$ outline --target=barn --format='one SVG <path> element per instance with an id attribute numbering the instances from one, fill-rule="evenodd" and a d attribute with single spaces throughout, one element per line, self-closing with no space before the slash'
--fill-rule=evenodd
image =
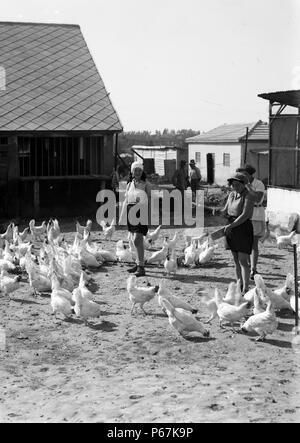
<path id="1" fill-rule="evenodd" d="M 225 124 L 200 135 L 186 139 L 186 143 L 188 144 L 189 160 L 195 160 L 201 172 L 202 179 L 210 184 L 227 185 L 227 177 L 246 162 L 251 162 L 257 169 L 257 178 L 266 180 L 268 173 L 268 164 L 266 155 L 268 155 L 268 136 L 269 138 L 268 124 L 260 121 L 252 123 Z"/>
<path id="2" fill-rule="evenodd" d="M 78 25 L 32 23 L 0 22 L 0 57 L 1 63 L 0 116 L 0 213 L 3 217 L 51 215 L 54 211 L 57 216 L 78 214 L 84 211 L 96 209 L 96 195 L 99 190 L 109 185 L 111 175 L 114 165 L 114 152 L 117 147 L 118 134 L 122 131 L 122 125 Z"/>

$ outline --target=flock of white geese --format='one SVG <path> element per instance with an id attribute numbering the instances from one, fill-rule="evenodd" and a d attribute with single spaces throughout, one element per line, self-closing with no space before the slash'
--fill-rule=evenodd
<path id="1" fill-rule="evenodd" d="M 21 276 L 25 274 L 33 295 L 51 294 L 50 302 L 53 316 L 63 315 L 65 319 L 75 315 L 86 322 L 101 316 L 100 306 L 95 300 L 94 295 L 88 288 L 93 270 L 97 270 L 106 262 L 130 263 L 136 261 L 136 252 L 132 236 L 128 235 L 128 244 L 119 239 L 114 252 L 103 249 L 100 245 L 91 239 L 92 221 L 88 220 L 85 227 L 76 222 L 76 233 L 73 243 L 66 242 L 57 219 L 48 221 L 38 227 L 33 219 L 22 233 L 13 223 L 8 226 L 5 233 L 0 234 L 0 295 L 8 297 L 20 288 Z M 261 275 L 255 275 L 255 287 L 242 296 L 239 281 L 230 283 L 226 294 L 221 294 L 217 288 L 213 296 L 204 295 L 200 298 L 210 314 L 210 318 L 202 322 L 197 318 L 198 309 L 173 294 L 169 288 L 167 279 L 162 279 L 159 286 L 141 285 L 133 274 L 126 280 L 132 315 L 138 305 L 146 315 L 144 305 L 157 297 L 158 304 L 169 320 L 170 325 L 183 336 L 193 333 L 198 333 L 207 338 L 210 334 L 206 325 L 218 317 L 221 329 L 228 325 L 233 327 L 239 323 L 239 329 L 232 329 L 236 332 L 255 332 L 261 341 L 278 329 L 277 311 L 287 309 L 295 312 L 296 301 L 293 289 L 294 279 L 293 274 L 288 274 L 284 285 L 275 291 L 267 287 Z M 195 267 L 205 264 L 211 261 L 218 245 L 206 233 L 196 238 L 185 236 L 185 248 L 178 257 L 178 244 L 180 236 L 177 231 L 172 239 L 165 237 L 160 249 L 153 252 L 153 248 L 161 238 L 161 225 L 145 237 L 144 245 L 146 250 L 150 250 L 147 265 L 163 266 L 168 277 L 177 273 L 178 266 Z M 117 228 L 114 219 L 111 224 L 101 223 L 104 239 L 111 241 Z M 290 245 L 295 233 L 285 236 L 275 237 L 278 247 Z"/>

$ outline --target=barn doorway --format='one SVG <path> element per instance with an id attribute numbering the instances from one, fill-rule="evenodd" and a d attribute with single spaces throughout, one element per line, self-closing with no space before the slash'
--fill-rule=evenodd
<path id="1" fill-rule="evenodd" d="M 211 185 L 215 182 L 215 154 L 211 153 L 208 153 L 207 156 L 207 183 Z"/>

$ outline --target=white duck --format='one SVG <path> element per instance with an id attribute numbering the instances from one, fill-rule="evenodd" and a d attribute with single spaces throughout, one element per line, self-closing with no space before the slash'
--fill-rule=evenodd
<path id="1" fill-rule="evenodd" d="M 98 248 L 95 244 L 91 243 L 93 244 L 87 244 L 87 251 L 94 255 L 97 261 L 102 262 L 115 262 L 116 260 L 116 256 L 111 252 L 107 250 L 103 250 L 102 248 Z"/>
<path id="2" fill-rule="evenodd" d="M 77 317 L 79 317 L 83 318 L 86 322 L 91 318 L 99 318 L 101 314 L 101 310 L 100 305 L 89 299 L 84 296 L 80 288 L 78 288 L 73 292 L 73 296 L 75 303 L 74 310 Z"/>
<path id="3" fill-rule="evenodd" d="M 154 244 L 151 239 L 145 238 L 144 239 L 144 248 L 145 250 L 149 250 L 153 248 Z"/>
<path id="4" fill-rule="evenodd" d="M 200 252 L 198 260 L 198 264 L 201 265 L 208 263 L 212 259 L 216 249 L 217 249 L 218 245 L 214 245 L 212 246 L 208 246 L 204 251 Z"/>
<path id="5" fill-rule="evenodd" d="M 159 286 L 151 287 L 152 286 L 146 287 L 137 287 L 137 277 L 133 275 L 128 278 L 127 283 L 127 291 L 132 304 L 131 313 L 132 315 L 136 304 L 139 304 L 145 315 L 147 313 L 144 309 L 144 304 L 152 300 L 155 296 L 159 289 Z"/>
<path id="6" fill-rule="evenodd" d="M 238 287 L 237 283 L 233 282 L 232 281 L 229 285 L 228 290 L 225 297 L 224 296 L 223 302 L 233 305 L 239 305 L 236 303 L 236 299 L 237 285 Z"/>
<path id="7" fill-rule="evenodd" d="M 91 220 L 88 220 L 86 224 L 86 226 L 82 226 L 77 220 L 76 223 L 76 232 L 82 236 L 84 235 L 84 231 L 87 230 L 89 232 L 91 232 L 92 228 L 92 224 L 93 224 Z"/>
<path id="8" fill-rule="evenodd" d="M 80 278 L 79 284 L 79 288 L 81 292 L 81 294 L 84 298 L 88 300 L 93 301 L 94 298 L 93 295 L 86 286 L 86 281 L 85 281 L 83 272 L 82 271 Z"/>
<path id="9" fill-rule="evenodd" d="M 292 244 L 292 241 L 295 235 L 296 235 L 296 231 L 292 231 L 289 235 L 277 235 L 276 238 L 276 242 L 279 249 L 281 249 L 287 246 Z"/>
<path id="10" fill-rule="evenodd" d="M 166 258 L 166 259 L 164 263 L 164 267 L 168 276 L 172 275 L 171 274 L 171 273 L 176 274 L 177 272 L 178 267 L 177 264 L 177 256 L 176 251 L 174 248 L 171 253 L 171 255 L 169 251 Z"/>
<path id="11" fill-rule="evenodd" d="M 123 241 L 121 240 L 119 240 L 116 245 L 116 255 L 119 262 L 128 263 L 129 263 L 133 262 L 133 258 L 132 254 L 129 249 L 127 249 Z"/>
<path id="12" fill-rule="evenodd" d="M 0 277 L 0 291 L 4 293 L 4 295 L 8 295 L 14 292 L 20 287 L 20 282 L 21 278 L 22 277 L 18 276 L 13 277 L 7 274 L 6 271 L 2 271 Z"/>
<path id="13" fill-rule="evenodd" d="M 210 316 L 208 320 L 203 323 L 207 324 L 210 323 L 213 319 L 217 318 L 218 314 L 217 313 L 218 309 L 218 305 L 222 303 L 223 302 L 223 298 L 218 289 L 216 287 L 215 292 L 213 297 L 212 297 L 206 294 L 201 298 L 201 302 L 205 304 L 206 307 L 210 314 Z"/>
<path id="14" fill-rule="evenodd" d="M 35 225 L 35 220 L 31 220 L 29 223 L 29 226 L 31 234 L 32 235 L 34 240 L 41 240 L 42 236 L 46 235 L 47 229 L 46 223 L 47 222 L 43 221 L 42 225 L 38 226 Z"/>
<path id="15" fill-rule="evenodd" d="M 112 238 L 116 230 L 116 225 L 115 220 L 114 218 L 109 226 L 103 221 L 101 221 L 100 224 L 103 230 L 103 233 L 106 240 L 112 240 Z"/>
<path id="16" fill-rule="evenodd" d="M 16 267 L 11 261 L 7 260 L 3 259 L 5 258 L 0 258 L 0 273 L 2 270 L 6 271 L 10 271 L 15 270 Z"/>
<path id="17" fill-rule="evenodd" d="M 191 245 L 185 250 L 185 258 L 184 265 L 186 266 L 190 266 L 194 264 L 195 263 L 196 255 L 196 244 L 194 240 Z"/>
<path id="18" fill-rule="evenodd" d="M 270 299 L 268 302 L 266 311 L 252 316 L 241 326 L 241 330 L 246 333 L 249 332 L 256 332 L 259 336 L 256 341 L 264 341 L 267 335 L 269 335 L 273 333 L 277 330 L 278 326 L 278 321 L 276 317 L 274 307 Z"/>
<path id="19" fill-rule="evenodd" d="M 266 300 L 267 300 L 265 296 L 264 295 L 262 290 L 258 288 L 255 288 L 254 300 L 254 304 L 253 313 L 255 315 L 265 312 L 267 307 Z"/>
<path id="20" fill-rule="evenodd" d="M 159 251 L 154 252 L 151 256 L 146 262 L 148 264 L 154 264 L 156 263 L 160 265 L 164 262 L 167 257 L 168 251 L 168 246 L 165 246 Z"/>
<path id="21" fill-rule="evenodd" d="M 283 298 L 287 301 L 290 301 L 294 284 L 294 277 L 291 273 L 287 274 L 286 280 L 284 286 L 281 288 L 274 290 L 274 294 Z"/>
<path id="22" fill-rule="evenodd" d="M 199 309 L 197 309 L 178 297 L 172 294 L 169 289 L 166 288 L 166 284 L 165 282 L 161 282 L 159 286 L 158 297 L 158 303 L 161 308 L 165 312 L 163 307 L 162 302 L 163 299 L 167 299 L 175 308 L 180 308 L 185 310 L 188 311 L 193 314 L 197 314 L 198 310 Z"/>
<path id="23" fill-rule="evenodd" d="M 51 294 L 51 302 L 50 302 L 52 309 L 52 314 L 56 317 L 58 313 L 64 314 L 63 315 L 67 318 L 69 318 L 73 313 L 74 312 L 71 304 L 69 300 L 62 296 L 59 292 L 54 290 Z"/>
<path id="24" fill-rule="evenodd" d="M 169 322 L 171 326 L 179 332 L 179 334 L 183 336 L 190 333 L 197 332 L 201 333 L 204 337 L 209 338 L 210 334 L 203 324 L 199 321 L 188 311 L 184 309 L 180 308 L 175 308 L 166 298 L 162 298 L 161 303 L 162 307 L 166 312 L 169 318 Z"/>
<path id="25" fill-rule="evenodd" d="M 247 302 L 242 303 L 238 306 L 226 303 L 220 297 L 216 297 L 217 307 L 218 307 L 217 312 L 220 322 L 220 327 L 223 328 L 223 323 L 228 323 L 232 326 L 237 322 L 241 321 L 241 320 L 250 313 L 251 303 Z"/>
<path id="26" fill-rule="evenodd" d="M 266 286 L 262 276 L 259 274 L 255 274 L 254 279 L 255 283 L 255 287 L 249 290 L 244 296 L 245 301 L 247 301 L 253 304 L 254 304 L 254 298 L 256 293 L 256 289 L 257 289 L 261 290 L 263 294 L 264 294 L 266 290 Z"/>
<path id="27" fill-rule="evenodd" d="M 12 263 L 13 263 L 14 259 L 14 255 L 11 250 L 10 247 L 10 246 L 7 240 L 5 240 L 5 248 L 3 254 L 3 259 Z"/>
<path id="28" fill-rule="evenodd" d="M 61 287 L 59 280 L 55 272 L 52 272 L 51 277 L 51 285 L 52 293 L 54 292 L 60 296 L 60 297 L 64 298 L 69 301 L 69 302 L 72 306 L 74 304 L 72 294 L 72 292 L 68 291 L 68 290 Z"/>
<path id="29" fill-rule="evenodd" d="M 179 234 L 177 231 L 172 239 L 168 241 L 168 246 L 169 250 L 173 251 L 176 247 L 179 239 Z"/>
<path id="30" fill-rule="evenodd" d="M 19 242 L 22 242 L 26 239 L 29 232 L 29 227 L 25 228 L 25 230 L 21 233 L 19 233 L 19 229 L 18 226 L 14 226 L 13 231 L 13 243 L 16 244 Z"/>
<path id="31" fill-rule="evenodd" d="M 92 253 L 88 251 L 86 246 L 82 245 L 80 248 L 79 254 L 79 258 L 81 262 L 82 265 L 87 268 L 99 268 L 103 263 L 98 261 L 97 259 Z"/>
<path id="32" fill-rule="evenodd" d="M 6 241 L 10 242 L 9 243 L 13 240 L 14 228 L 14 224 L 13 223 L 9 224 L 5 232 L 6 233 L 0 234 L 0 245 Z"/>
<path id="33" fill-rule="evenodd" d="M 146 238 L 146 239 L 151 240 L 151 245 L 153 246 L 155 242 L 159 239 L 162 226 L 160 224 L 154 231 L 150 232 L 147 233 Z"/>
<path id="34" fill-rule="evenodd" d="M 51 284 L 50 279 L 46 276 L 48 275 L 43 274 L 38 266 L 33 262 L 32 257 L 30 252 L 28 252 L 25 257 L 25 268 L 29 278 L 29 284 L 30 286 L 33 290 L 34 294 L 39 293 L 46 293 L 51 291 Z"/>

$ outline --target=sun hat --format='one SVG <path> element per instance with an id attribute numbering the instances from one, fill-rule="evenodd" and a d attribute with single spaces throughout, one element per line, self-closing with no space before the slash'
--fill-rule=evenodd
<path id="1" fill-rule="evenodd" d="M 237 173 L 229 178 L 228 177 L 228 181 L 230 185 L 233 180 L 234 180 L 238 181 L 244 184 L 244 185 L 248 183 L 249 181 L 248 179 L 243 173 L 239 172 Z"/>
<path id="2" fill-rule="evenodd" d="M 133 162 L 131 166 L 131 173 L 133 173 L 135 169 L 141 169 L 143 172 L 144 168 L 144 167 L 142 163 L 137 161 L 135 162 Z"/>

